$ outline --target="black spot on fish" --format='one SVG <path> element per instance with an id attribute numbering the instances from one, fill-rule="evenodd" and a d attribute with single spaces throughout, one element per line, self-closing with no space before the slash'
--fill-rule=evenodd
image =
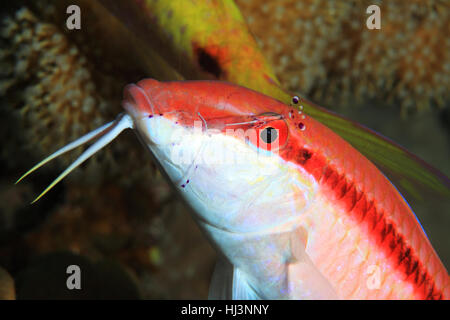
<path id="1" fill-rule="evenodd" d="M 303 149 L 299 151 L 298 159 L 299 163 L 303 165 L 312 157 L 312 153 L 308 150 L 307 149 Z"/>
<path id="2" fill-rule="evenodd" d="M 215 57 L 214 57 L 203 48 L 199 47 L 195 48 L 195 52 L 197 59 L 198 63 L 202 70 L 211 74 L 216 78 L 219 79 L 220 77 L 223 73 L 223 71 L 219 63 Z"/>

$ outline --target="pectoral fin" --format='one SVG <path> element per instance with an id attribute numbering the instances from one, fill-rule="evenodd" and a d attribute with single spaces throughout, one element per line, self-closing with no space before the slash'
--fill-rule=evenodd
<path id="1" fill-rule="evenodd" d="M 249 284 L 246 278 L 245 273 L 238 269 L 239 268 L 234 268 L 233 273 L 233 279 L 232 300 L 261 300 L 262 298 L 257 293 Z"/>
<path id="2" fill-rule="evenodd" d="M 339 299 L 332 285 L 310 258 L 306 251 L 306 248 L 308 236 L 307 232 L 303 227 L 299 227 L 291 234 L 290 243 L 291 256 L 287 265 L 287 282 L 289 287 L 288 291 L 290 296 L 289 298 L 302 299 L 327 300 L 334 300 Z"/>
<path id="3" fill-rule="evenodd" d="M 245 273 L 236 268 L 224 258 L 220 257 L 217 262 L 213 274 L 209 291 L 208 299 L 213 300 L 260 300 L 261 298 L 249 284 L 246 278 Z"/>
<path id="4" fill-rule="evenodd" d="M 232 299 L 233 272 L 233 267 L 224 257 L 219 257 L 216 263 L 213 273 L 209 289 L 208 299 L 213 300 L 227 300 Z"/>

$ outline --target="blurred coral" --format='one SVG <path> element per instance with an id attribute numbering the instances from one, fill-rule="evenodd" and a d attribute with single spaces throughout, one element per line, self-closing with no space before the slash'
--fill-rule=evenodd
<path id="1" fill-rule="evenodd" d="M 293 91 L 301 92 L 322 104 L 333 108 L 348 104 L 355 98 L 362 102 L 375 98 L 401 106 L 403 113 L 415 110 L 426 110 L 432 106 L 445 107 L 449 99 L 450 87 L 450 40 L 447 33 L 450 28 L 450 11 L 447 3 L 438 0 L 420 1 L 335 1 L 313 0 L 280 0 L 262 3 L 258 1 L 246 0 L 236 0 L 248 22 L 250 29 L 255 35 L 263 51 L 274 66 L 277 75 L 283 85 Z M 366 26 L 366 7 L 375 3 L 381 7 L 381 30 L 369 30 Z"/>

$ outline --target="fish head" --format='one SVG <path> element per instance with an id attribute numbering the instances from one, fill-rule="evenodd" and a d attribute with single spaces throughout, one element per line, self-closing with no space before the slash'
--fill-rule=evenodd
<path id="1" fill-rule="evenodd" d="M 211 81 L 161 82 L 149 79 L 126 87 L 123 105 L 133 120 L 133 126 L 144 145 L 149 149 L 160 166 L 203 223 L 225 230 L 236 232 L 251 232 L 283 225 L 296 218 L 310 203 L 316 188 L 314 180 L 311 175 L 287 158 L 297 146 L 292 143 L 305 143 L 300 140 L 302 129 L 294 126 L 290 109 L 283 103 L 254 91 L 228 83 Z"/>

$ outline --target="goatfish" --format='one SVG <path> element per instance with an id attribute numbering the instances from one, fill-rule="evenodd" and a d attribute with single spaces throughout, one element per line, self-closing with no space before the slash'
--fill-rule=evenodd
<path id="1" fill-rule="evenodd" d="M 115 120 L 70 143 L 39 163 L 22 176 L 18 181 L 56 157 L 98 137 L 35 201 L 40 198 L 74 169 L 117 137 L 123 130 L 131 128 L 151 154 L 161 170 L 191 209 L 194 218 L 218 253 L 219 258 L 212 276 L 209 294 L 210 299 L 450 299 L 450 283 L 448 274 L 411 208 L 396 188 L 374 164 L 326 126 L 304 114 L 299 105 L 300 98 L 295 96 L 289 106 L 268 96 L 240 86 L 220 81 L 182 81 L 160 82 L 149 78 L 124 88 L 123 112 Z"/>

